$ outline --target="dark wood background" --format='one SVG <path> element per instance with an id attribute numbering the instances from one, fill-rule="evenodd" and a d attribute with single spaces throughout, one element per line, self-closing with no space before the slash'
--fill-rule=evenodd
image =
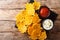
<path id="1" fill-rule="evenodd" d="M 15 29 L 15 18 L 16 14 L 25 8 L 25 4 L 30 1 L 28 0 L 0 0 L 0 40 L 29 40 L 28 36 L 26 34 L 22 34 L 19 32 L 18 31 L 16 27 Z M 49 34 L 47 40 L 60 40 L 60 0 L 36 0 L 42 3 L 41 4 L 47 5 L 50 9 L 58 14 L 58 15 L 57 19 L 54 24 L 54 28 L 50 31 L 49 30 Z"/>

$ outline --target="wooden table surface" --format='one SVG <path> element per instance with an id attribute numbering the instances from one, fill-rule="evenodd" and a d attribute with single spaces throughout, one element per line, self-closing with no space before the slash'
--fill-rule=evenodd
<path id="1" fill-rule="evenodd" d="M 29 40 L 28 36 L 26 34 L 22 34 L 19 32 L 18 31 L 16 27 L 15 29 L 15 18 L 16 14 L 25 8 L 25 4 L 30 1 L 28 0 L 0 0 L 0 40 Z M 36 0 L 38 1 L 42 2 L 40 3 L 43 4 L 47 5 L 50 9 L 58 14 L 57 20 L 56 20 L 54 24 L 54 28 L 50 31 L 49 30 L 49 34 L 47 40 L 60 40 L 60 0 Z"/>

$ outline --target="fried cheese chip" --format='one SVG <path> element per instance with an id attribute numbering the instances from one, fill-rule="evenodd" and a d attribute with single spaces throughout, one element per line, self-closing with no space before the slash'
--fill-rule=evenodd
<path id="1" fill-rule="evenodd" d="M 18 22 L 20 22 L 24 21 L 24 17 L 25 15 L 24 11 L 25 13 L 24 9 L 23 11 L 18 13 L 16 16 L 16 22 L 20 21 Z"/>
<path id="2" fill-rule="evenodd" d="M 34 14 L 32 21 L 33 19 L 33 23 L 37 23 L 41 21 L 41 20 L 36 12 L 35 15 Z"/>
<path id="3" fill-rule="evenodd" d="M 27 3 L 26 5 L 26 9 L 21 12 L 17 14 L 16 19 L 16 24 L 18 28 L 18 30 L 22 33 L 28 32 L 26 33 L 29 33 L 27 34 L 31 36 L 29 37 L 33 40 L 40 39 L 38 40 L 43 40 L 47 38 L 46 33 L 46 31 L 43 31 L 42 33 L 43 28 L 41 26 L 41 22 L 40 24 L 41 19 L 39 17 L 37 13 L 34 13 L 36 12 L 34 11 L 39 9 L 41 5 L 40 2 L 36 2 L 36 1 L 33 3 Z"/>
<path id="4" fill-rule="evenodd" d="M 30 15 L 26 15 L 25 18 L 24 22 L 26 25 L 30 25 L 32 22 L 33 17 Z"/>
<path id="5" fill-rule="evenodd" d="M 40 29 L 35 29 L 32 33 L 30 37 L 32 38 L 30 39 L 38 39 L 39 36 L 37 36 L 41 33 Z"/>
<path id="6" fill-rule="evenodd" d="M 34 5 L 30 3 L 27 3 L 26 6 L 26 14 L 30 15 L 34 15 L 35 11 L 34 9 Z"/>
<path id="7" fill-rule="evenodd" d="M 41 34 L 39 38 L 41 40 L 45 40 L 47 38 L 46 33 L 46 31 L 42 32 L 41 33 Z"/>
<path id="8" fill-rule="evenodd" d="M 27 30 L 27 26 L 22 23 L 17 26 L 19 26 L 18 29 L 21 33 L 25 33 Z"/>
<path id="9" fill-rule="evenodd" d="M 34 4 L 34 9 L 37 10 L 40 8 L 41 4 L 42 3 L 38 2 L 34 1 L 33 6 Z"/>

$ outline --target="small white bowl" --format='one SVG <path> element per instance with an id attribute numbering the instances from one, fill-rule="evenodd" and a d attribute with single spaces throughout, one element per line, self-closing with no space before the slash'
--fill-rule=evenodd
<path id="1" fill-rule="evenodd" d="M 51 19 L 47 19 L 43 21 L 42 25 L 45 30 L 51 30 L 53 27 L 53 21 Z"/>

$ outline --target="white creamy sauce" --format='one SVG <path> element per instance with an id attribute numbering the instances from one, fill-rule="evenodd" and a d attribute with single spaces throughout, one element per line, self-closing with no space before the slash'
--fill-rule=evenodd
<path id="1" fill-rule="evenodd" d="M 45 30 L 49 30 L 52 29 L 53 25 L 53 21 L 49 19 L 47 19 L 43 21 L 43 27 Z"/>

